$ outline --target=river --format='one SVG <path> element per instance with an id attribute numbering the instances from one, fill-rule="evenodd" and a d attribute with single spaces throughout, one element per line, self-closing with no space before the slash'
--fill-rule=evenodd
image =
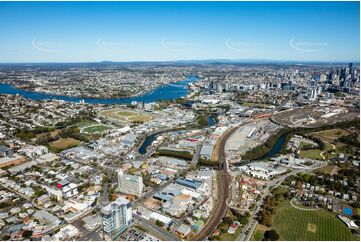
<path id="1" fill-rule="evenodd" d="M 0 94 L 18 94 L 26 98 L 34 100 L 44 100 L 51 99 L 68 101 L 75 102 L 79 102 L 83 99 L 85 103 L 94 104 L 126 104 L 135 101 L 148 103 L 163 100 L 171 100 L 179 98 L 186 96 L 189 92 L 188 88 L 188 84 L 192 83 L 198 80 L 197 77 L 192 75 L 187 77 L 187 79 L 174 83 L 161 86 L 153 90 L 142 95 L 133 97 L 115 98 L 111 98 L 107 99 L 103 98 L 84 98 L 50 94 L 42 93 L 33 91 L 29 91 L 17 88 L 9 84 L 0 83 Z"/>
<path id="2" fill-rule="evenodd" d="M 138 148 L 139 153 L 143 155 L 146 154 L 148 146 L 151 145 L 156 138 L 160 133 L 156 133 L 154 134 L 148 135 L 144 141 L 139 149 Z"/>
<path id="3" fill-rule="evenodd" d="M 146 154 L 148 146 L 150 146 L 157 137 L 159 135 L 162 133 L 163 133 L 163 131 L 159 131 L 161 132 L 151 134 L 147 136 L 139 149 L 138 148 L 139 153 L 143 155 Z M 213 126 L 217 124 L 217 116 L 213 115 L 212 115 L 207 118 L 208 123 L 208 126 Z"/>
<path id="4" fill-rule="evenodd" d="M 279 153 L 286 139 L 287 134 L 285 134 L 280 137 L 272 148 L 272 149 L 265 154 L 260 157 L 259 157 L 254 160 L 262 160 L 270 158 Z"/>
<path id="5" fill-rule="evenodd" d="M 217 124 L 217 116 L 213 115 L 210 115 L 207 120 L 207 123 L 209 127 L 214 126 Z"/>

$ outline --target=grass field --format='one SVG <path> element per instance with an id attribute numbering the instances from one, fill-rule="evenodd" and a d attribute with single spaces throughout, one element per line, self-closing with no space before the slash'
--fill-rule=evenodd
<path id="1" fill-rule="evenodd" d="M 72 138 L 61 138 L 61 139 L 54 141 L 50 143 L 49 144 L 50 151 L 51 150 L 55 152 L 59 152 L 66 149 L 77 146 L 77 145 L 81 142 L 77 140 Z"/>
<path id="2" fill-rule="evenodd" d="M 115 119 L 120 121 L 129 122 L 144 122 L 148 121 L 152 119 L 151 116 L 139 112 L 127 111 L 119 109 L 112 109 L 110 110 L 102 111 L 101 114 L 102 115 L 109 118 Z"/>
<path id="3" fill-rule="evenodd" d="M 137 116 L 132 116 L 128 118 L 130 120 L 136 122 L 138 121 L 143 122 L 149 121 L 151 118 L 149 116 L 143 115 L 135 115 Z"/>
<path id="4" fill-rule="evenodd" d="M 320 153 L 326 151 L 331 151 L 333 147 L 330 143 L 324 141 L 325 147 L 323 150 L 318 149 L 302 150 L 300 151 L 299 156 L 299 157 L 303 158 L 307 158 L 312 159 L 322 160 L 322 157 Z M 327 158 L 328 158 L 326 153 L 325 156 Z"/>
<path id="5" fill-rule="evenodd" d="M 321 150 L 319 149 L 313 149 L 311 150 L 301 150 L 299 154 L 299 157 L 304 158 L 315 159 L 320 160 L 323 158 L 320 155 Z"/>
<path id="6" fill-rule="evenodd" d="M 135 112 L 125 111 L 118 111 L 120 112 L 116 112 L 116 115 L 124 117 L 131 116 L 132 116 L 136 113 Z"/>
<path id="7" fill-rule="evenodd" d="M 318 171 L 319 171 L 325 174 L 329 174 L 333 175 L 338 173 L 336 172 L 342 168 L 337 167 L 339 166 L 333 165 L 327 165 L 317 170 Z"/>
<path id="8" fill-rule="evenodd" d="M 312 143 L 304 142 L 303 141 L 299 144 L 298 148 L 302 150 L 304 147 L 312 146 L 313 144 Z M 316 147 L 315 145 L 314 147 Z"/>
<path id="9" fill-rule="evenodd" d="M 301 149 L 299 156 L 302 158 L 318 159 L 322 159 L 321 152 L 325 152 L 323 154 L 326 159 L 330 159 L 335 157 L 340 153 L 347 153 L 344 146 L 345 146 L 343 143 L 337 142 L 337 139 L 343 136 L 346 136 L 352 134 L 348 131 L 343 129 L 338 128 L 334 129 L 331 129 L 312 133 L 314 137 L 316 137 L 322 140 L 326 147 L 322 150 L 318 149 L 302 150 L 302 147 L 307 145 L 302 143 L 301 143 L 299 148 Z M 333 145 L 335 145 L 335 149 L 333 149 Z"/>
<path id="10" fill-rule="evenodd" d="M 261 241 L 263 240 L 265 231 L 269 230 L 270 229 L 265 226 L 260 224 L 257 224 L 256 229 L 255 229 L 253 234 L 251 238 L 251 241 Z"/>
<path id="11" fill-rule="evenodd" d="M 77 123 L 73 126 L 76 126 L 81 129 L 82 128 L 92 125 L 98 124 L 96 122 L 88 121 L 83 121 L 78 123 Z"/>
<path id="12" fill-rule="evenodd" d="M 58 135 L 59 135 L 60 131 L 61 130 L 57 129 L 55 130 L 48 133 L 50 133 L 50 137 L 52 137 L 52 138 Z M 37 138 L 44 134 L 44 133 L 40 134 L 37 134 L 36 137 Z"/>
<path id="13" fill-rule="evenodd" d="M 294 208 L 290 204 L 288 200 L 278 207 L 277 211 L 272 219 L 272 228 L 275 229 L 280 236 L 280 240 L 286 240 L 290 241 L 301 240 L 299 241 L 308 240 L 320 241 L 321 240 L 337 241 L 344 240 L 354 240 L 356 239 L 348 228 L 333 214 L 322 209 L 315 211 L 306 211 Z"/>
<path id="14" fill-rule="evenodd" d="M 320 137 L 321 138 L 325 138 L 331 140 L 335 140 L 343 136 L 346 136 L 352 134 L 348 131 L 343 129 L 329 129 L 331 130 L 327 130 L 314 133 L 313 134 Z"/>
<path id="15" fill-rule="evenodd" d="M 246 102 L 242 103 L 242 106 L 251 107 L 253 107 L 266 108 L 270 106 L 269 104 L 256 103 L 250 102 Z"/>
<path id="16" fill-rule="evenodd" d="M 93 134 L 91 133 L 99 132 L 103 132 L 103 131 L 111 129 L 111 127 L 106 125 L 101 125 L 102 124 L 98 125 L 90 126 L 84 128 L 83 131 L 86 133 Z"/>
<path id="17" fill-rule="evenodd" d="M 235 234 L 223 233 L 219 235 L 219 239 L 222 241 L 234 241 L 240 233 L 241 232 L 241 228 L 240 227 L 236 230 Z"/>

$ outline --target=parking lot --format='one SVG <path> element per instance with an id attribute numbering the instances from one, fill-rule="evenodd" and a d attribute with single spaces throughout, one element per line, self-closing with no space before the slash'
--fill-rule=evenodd
<path id="1" fill-rule="evenodd" d="M 132 228 L 131 228 L 120 236 L 118 239 L 118 240 L 123 241 L 160 241 L 156 238 L 139 230 Z"/>

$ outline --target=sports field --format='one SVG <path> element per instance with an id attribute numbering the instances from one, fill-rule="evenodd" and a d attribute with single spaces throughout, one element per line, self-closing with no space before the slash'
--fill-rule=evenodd
<path id="1" fill-rule="evenodd" d="M 109 118 L 114 119 L 125 122 L 146 122 L 152 119 L 153 118 L 149 115 L 145 114 L 141 112 L 131 111 L 119 109 L 109 109 L 111 110 L 102 111 L 100 114 L 104 116 Z"/>
<path id="2" fill-rule="evenodd" d="M 285 201 L 277 210 L 272 220 L 272 228 L 274 228 L 280 236 L 280 240 L 293 240 L 291 241 L 300 240 L 327 240 L 332 241 L 339 240 L 354 240 L 356 239 L 348 228 L 333 214 L 322 209 L 315 211 L 306 211 L 292 207 L 288 201 Z"/>
<path id="3" fill-rule="evenodd" d="M 76 126 L 81 129 L 82 128 L 92 125 L 98 124 L 96 123 L 98 122 L 88 121 L 82 121 L 77 123 L 73 126 Z"/>
<path id="4" fill-rule="evenodd" d="M 84 133 L 93 134 L 91 133 L 101 132 L 111 129 L 111 127 L 106 125 L 101 125 L 102 124 L 98 125 L 94 125 L 83 128 L 82 130 Z"/>

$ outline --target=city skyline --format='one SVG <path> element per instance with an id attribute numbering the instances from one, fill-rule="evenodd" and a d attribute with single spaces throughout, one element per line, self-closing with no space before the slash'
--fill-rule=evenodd
<path id="1" fill-rule="evenodd" d="M 359 2 L 228 2 L 224 3 L 210 2 L 108 2 L 104 3 L 94 2 L 35 2 L 31 3 L 11 2 L 1 2 L 0 7 L 0 33 L 2 37 L 0 41 L 0 63 L 56 62 L 90 62 L 109 61 L 120 62 L 143 61 L 215 60 L 260 61 L 339 62 L 359 62 L 360 56 L 359 33 Z"/>

